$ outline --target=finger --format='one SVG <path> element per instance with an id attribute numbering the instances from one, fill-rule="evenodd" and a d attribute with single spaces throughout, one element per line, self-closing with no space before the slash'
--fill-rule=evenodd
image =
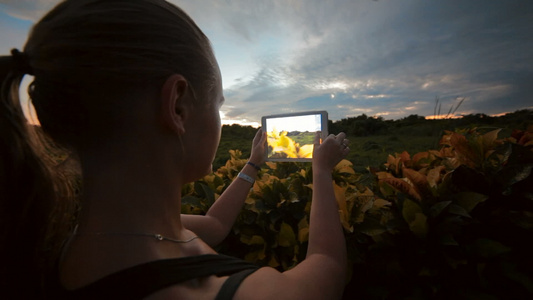
<path id="1" fill-rule="evenodd" d="M 350 148 L 348 147 L 347 147 L 342 150 L 342 154 L 345 158 L 347 156 L 350 151 Z"/>
<path id="2" fill-rule="evenodd" d="M 342 143 L 344 140 L 346 136 L 347 135 L 343 132 L 341 132 L 336 136 L 336 140 L 340 143 Z"/>
<path id="3" fill-rule="evenodd" d="M 263 132 L 261 128 L 259 128 L 256 133 L 254 137 L 254 139 L 259 139 L 262 133 Z"/>
<path id="4" fill-rule="evenodd" d="M 256 136 L 255 134 L 253 141 L 254 139 L 254 144 L 257 144 L 262 142 L 265 135 L 262 129 L 263 128 L 258 128 L 260 129 L 256 132 Z"/>
<path id="5" fill-rule="evenodd" d="M 322 132 L 319 131 L 315 132 L 314 145 L 318 146 L 319 144 L 320 146 L 321 133 Z"/>

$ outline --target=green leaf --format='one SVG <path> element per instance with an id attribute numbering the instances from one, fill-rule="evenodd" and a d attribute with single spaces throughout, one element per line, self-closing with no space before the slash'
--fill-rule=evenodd
<path id="1" fill-rule="evenodd" d="M 464 208 L 467 213 L 470 213 L 477 205 L 478 204 L 485 201 L 488 197 L 486 195 L 478 193 L 472 192 L 461 192 L 457 194 L 456 193 L 455 197 L 457 204 L 463 208 Z"/>
<path id="2" fill-rule="evenodd" d="M 455 246 L 459 245 L 458 243 L 451 234 L 448 234 L 441 236 L 439 239 L 441 245 Z"/>
<path id="3" fill-rule="evenodd" d="M 416 219 L 416 214 L 422 212 L 421 208 L 418 204 L 411 200 L 406 198 L 403 204 L 402 214 L 404 218 L 407 223 L 410 223 Z"/>
<path id="4" fill-rule="evenodd" d="M 508 247 L 497 241 L 489 239 L 483 238 L 475 241 L 473 243 L 470 247 L 471 251 L 485 258 L 491 258 L 511 251 L 511 248 Z"/>
<path id="5" fill-rule="evenodd" d="M 182 205 L 189 205 L 198 208 L 202 206 L 202 199 L 198 198 L 199 197 L 192 196 L 188 195 L 190 196 L 186 196 L 182 197 L 181 201 Z"/>
<path id="6" fill-rule="evenodd" d="M 451 204 L 448 209 L 448 211 L 449 213 L 465 217 L 470 218 L 472 218 L 471 217 L 465 209 L 461 206 L 455 204 Z"/>
<path id="7" fill-rule="evenodd" d="M 403 205 L 402 214 L 407 223 L 408 223 L 409 227 L 414 234 L 419 237 L 425 237 L 428 229 L 427 224 L 427 218 L 418 204 L 411 200 L 405 199 Z"/>
<path id="8" fill-rule="evenodd" d="M 510 212 L 509 214 L 511 222 L 520 227 L 529 230 L 533 229 L 533 212 L 523 211 L 521 212 Z"/>
<path id="9" fill-rule="evenodd" d="M 430 215 L 431 217 L 435 217 L 439 216 L 442 211 L 450 204 L 453 202 L 451 201 L 442 201 L 437 203 L 430 208 Z"/>
<path id="10" fill-rule="evenodd" d="M 415 220 L 409 224 L 411 230 L 416 236 L 421 237 L 421 238 L 426 236 L 428 230 L 427 223 L 427 218 L 425 214 L 421 213 L 416 213 L 415 218 Z"/>
<path id="11" fill-rule="evenodd" d="M 516 165 L 506 166 L 500 173 L 499 171 L 498 177 L 502 183 L 508 186 L 512 185 L 523 180 L 527 178 L 531 175 L 533 168 L 533 164 L 514 164 Z"/>
<path id="12" fill-rule="evenodd" d="M 497 129 L 487 133 L 482 136 L 482 140 L 484 151 L 485 152 L 493 148 L 498 136 L 498 134 L 501 130 L 502 129 Z"/>
<path id="13" fill-rule="evenodd" d="M 199 197 L 205 198 L 207 201 L 207 205 L 210 206 L 214 203 L 215 199 L 214 191 L 213 190 L 209 188 L 209 186 L 203 183 L 197 181 L 197 182 L 194 183 L 194 189 L 196 193 Z"/>
<path id="14" fill-rule="evenodd" d="M 258 235 L 254 235 L 250 237 L 243 235 L 241 235 L 240 241 L 247 245 L 261 245 L 265 244 L 265 241 L 263 237 Z"/>

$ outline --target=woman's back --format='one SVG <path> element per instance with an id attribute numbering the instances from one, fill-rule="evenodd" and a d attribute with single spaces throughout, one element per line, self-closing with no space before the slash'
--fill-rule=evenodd
<path id="1" fill-rule="evenodd" d="M 181 191 L 184 184 L 197 180 L 210 173 L 221 130 L 219 110 L 224 102 L 220 72 L 207 38 L 188 16 L 178 8 L 162 0 L 68 0 L 61 3 L 35 26 L 23 52 L 2 59 L 2 113 L 17 122 L 8 122 L 1 135 L 6 145 L 28 144 L 20 162 L 32 161 L 44 171 L 40 173 L 24 172 L 18 180 L 40 182 L 50 193 L 35 197 L 39 192 L 36 186 L 19 203 L 28 203 L 40 216 L 41 221 L 29 230 L 33 235 L 30 253 L 42 253 L 46 245 L 54 245 L 46 257 L 52 264 L 39 268 L 24 267 L 22 272 L 38 272 L 37 277 L 54 274 L 43 286 L 66 297 L 111 298 L 123 293 L 154 299 L 223 299 L 338 299 L 342 292 L 346 263 L 346 251 L 332 184 L 331 170 L 349 151 L 344 134 L 328 137 L 322 143 L 315 141 L 313 168 L 314 185 L 310 221 L 308 257 L 292 270 L 282 273 L 270 268 L 258 268 L 243 261 L 217 255 L 213 248 L 226 237 L 243 204 L 264 159 L 266 134 L 259 130 L 252 143 L 252 153 L 249 161 L 231 184 L 203 216 L 181 215 Z M 72 195 L 62 193 L 65 182 L 57 162 L 43 159 L 43 153 L 33 144 L 17 98 L 11 87 L 18 87 L 22 76 L 29 73 L 35 75 L 30 94 L 43 132 L 66 148 L 79 163 L 80 168 L 75 187 L 79 190 L 77 206 L 73 211 L 64 200 Z M 23 214 L 2 226 L 5 232 L 26 221 L 28 214 Z M 42 203 L 54 203 L 51 210 L 38 209 Z M 65 244 L 66 234 L 56 228 L 69 228 L 71 236 Z M 2 245 L 3 250 L 16 251 L 16 245 Z M 28 266 L 40 259 L 28 257 Z M 24 286 L 23 276 L 13 280 Z M 6 157 L 19 155 L 17 151 L 11 151 Z M 9 186 L 3 177 L 0 187 Z M 10 133 L 24 132 L 18 136 Z"/>

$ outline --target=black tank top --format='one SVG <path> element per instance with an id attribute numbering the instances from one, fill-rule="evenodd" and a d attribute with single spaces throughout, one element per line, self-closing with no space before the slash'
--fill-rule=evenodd
<path id="1" fill-rule="evenodd" d="M 188 280 L 214 275 L 219 276 L 230 276 L 223 284 L 215 300 L 231 300 L 243 280 L 260 267 L 239 259 L 223 255 L 211 254 L 196 256 L 159 260 L 138 265 L 107 276 L 87 286 L 74 290 L 67 290 L 58 286 L 58 298 L 65 299 L 142 299 L 157 291 Z"/>

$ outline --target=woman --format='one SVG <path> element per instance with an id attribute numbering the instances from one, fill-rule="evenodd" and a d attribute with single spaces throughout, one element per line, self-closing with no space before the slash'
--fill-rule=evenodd
<path id="1" fill-rule="evenodd" d="M 271 268 L 259 268 L 242 261 L 219 255 L 211 248 L 225 238 L 241 208 L 264 156 L 265 135 L 260 129 L 254 139 L 249 163 L 204 216 L 180 215 L 182 185 L 200 178 L 211 172 L 211 165 L 220 137 L 219 110 L 224 101 L 220 73 L 208 39 L 188 16 L 178 8 L 162 0 L 68 0 L 61 3 L 36 24 L 22 53 L 16 50 L 0 60 L 0 70 L 3 83 L 0 109 L 2 224 L 1 239 L 2 257 L 15 263 L 7 265 L 2 274 L 3 290 L 16 294 L 15 298 L 28 297 L 74 298 L 221 299 L 339 299 L 344 285 L 346 257 L 345 243 L 332 186 L 331 170 L 349 151 L 344 134 L 330 135 L 321 143 L 315 142 L 313 165 L 314 190 L 310 220 L 309 248 L 307 258 L 292 270 L 281 273 Z M 27 125 L 18 100 L 17 89 L 24 74 L 35 75 L 29 92 L 43 131 L 77 157 L 82 173 L 80 213 L 70 214 L 65 199 L 70 197 L 62 168 L 46 158 L 51 150 L 35 142 L 33 127 Z M 71 223 L 77 226 L 66 243 L 64 231 Z"/>

